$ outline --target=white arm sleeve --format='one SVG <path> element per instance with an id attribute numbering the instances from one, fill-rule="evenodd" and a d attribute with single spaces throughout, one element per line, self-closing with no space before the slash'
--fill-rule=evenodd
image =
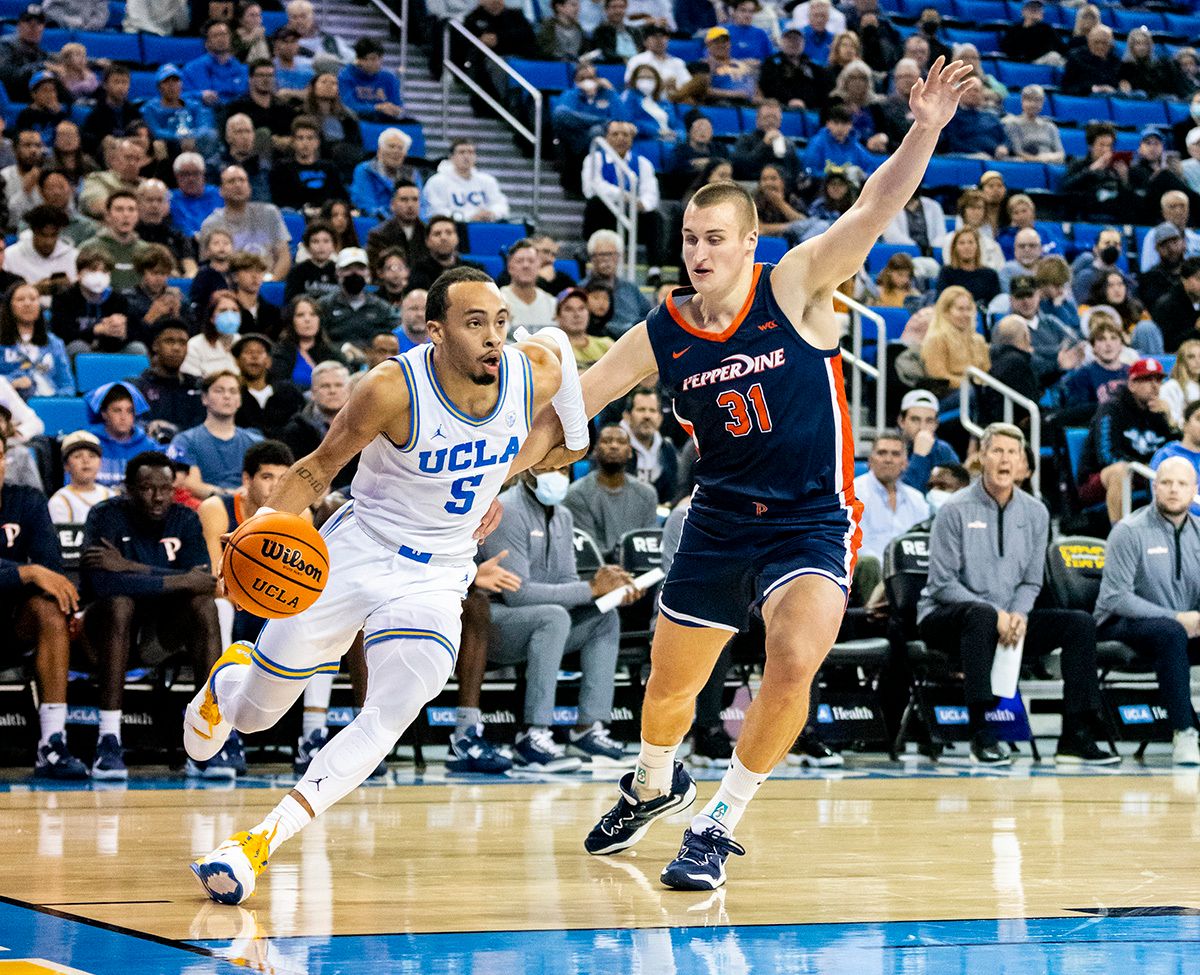
<path id="1" fill-rule="evenodd" d="M 547 335 L 555 340 L 560 349 L 562 370 L 562 379 L 559 390 L 552 399 L 552 404 L 563 426 L 566 447 L 570 450 L 585 449 L 589 444 L 588 423 L 574 351 L 568 336 L 558 326 L 548 326 L 538 329 L 538 335 Z M 526 329 L 520 327 L 513 333 L 518 342 L 525 341 L 531 337 Z"/>

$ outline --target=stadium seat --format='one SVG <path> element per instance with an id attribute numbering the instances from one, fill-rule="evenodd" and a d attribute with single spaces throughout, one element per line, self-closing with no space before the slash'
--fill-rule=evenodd
<path id="1" fill-rule="evenodd" d="M 954 0 L 952 7 L 954 19 L 969 24 L 1002 24 L 1007 21 L 1008 16 L 1004 0 Z"/>
<path id="2" fill-rule="evenodd" d="M 873 276 L 879 273 L 895 253 L 904 253 L 914 257 L 920 256 L 920 249 L 916 245 L 876 243 L 869 252 L 866 265 L 868 273 Z"/>
<path id="3" fill-rule="evenodd" d="M 742 131 L 740 110 L 736 107 L 706 106 L 701 109 L 701 113 L 709 119 L 713 126 L 715 137 L 738 137 Z"/>
<path id="4" fill-rule="evenodd" d="M 503 274 L 505 267 L 503 259 L 497 255 L 467 253 L 462 255 L 462 260 L 479 265 L 493 278 L 498 278 Z"/>
<path id="5" fill-rule="evenodd" d="M 15 21 L 24 10 L 28 4 L 21 0 L 0 0 L 0 20 L 7 21 Z"/>
<path id="6" fill-rule="evenodd" d="M 1134 234 L 1134 254 L 1141 255 L 1145 239 L 1147 235 L 1153 228 L 1150 226 L 1137 225 L 1132 227 Z"/>
<path id="7" fill-rule="evenodd" d="M 422 125 L 418 122 L 404 122 L 395 126 L 408 134 L 412 141 L 408 153 L 409 157 L 424 159 L 427 151 L 425 138 Z"/>
<path id="8" fill-rule="evenodd" d="M 472 254 L 495 256 L 499 256 L 512 244 L 526 236 L 526 229 L 523 224 L 511 223 L 472 223 L 467 225 L 467 245 Z"/>
<path id="9" fill-rule="evenodd" d="M 1177 356 L 1173 354 L 1161 354 L 1154 357 L 1162 366 L 1165 373 L 1169 375 L 1171 371 L 1174 367 L 1176 362 Z"/>
<path id="10" fill-rule="evenodd" d="M 1118 131 L 1114 143 L 1114 150 L 1120 152 L 1125 152 L 1136 153 L 1139 147 L 1140 141 L 1140 135 L 1138 131 Z"/>
<path id="11" fill-rule="evenodd" d="M 146 355 L 117 353 L 82 353 L 75 358 L 75 369 L 78 388 L 85 393 L 104 384 L 136 376 L 150 366 Z"/>
<path id="12" fill-rule="evenodd" d="M 944 31 L 945 40 L 953 44 L 973 44 L 978 50 L 983 55 L 999 52 L 999 38 L 997 32 L 991 31 L 972 30 L 947 27 Z"/>
<path id="13" fill-rule="evenodd" d="M 807 127 L 804 113 L 799 111 L 783 111 L 780 130 L 783 135 L 791 139 L 806 137 L 811 134 Z M 753 130 L 753 121 L 749 126 Z"/>
<path id="14" fill-rule="evenodd" d="M 261 15 L 263 27 L 268 38 L 285 25 L 287 20 L 287 16 L 285 12 L 276 10 L 263 10 Z"/>
<path id="15" fill-rule="evenodd" d="M 1164 13 L 1165 28 L 1167 33 L 1190 40 L 1200 36 L 1200 16 L 1169 13 Z"/>
<path id="16" fill-rule="evenodd" d="M 1076 222 L 1072 227 L 1072 234 L 1075 245 L 1078 251 L 1089 250 L 1093 248 L 1101 232 L 1109 225 L 1101 223 Z"/>
<path id="17" fill-rule="evenodd" d="M 1047 87 L 1055 84 L 1058 76 L 1056 68 L 1047 65 L 1029 64 L 1003 60 L 999 60 L 997 64 L 996 76 L 1000 82 L 1017 92 L 1019 97 L 1019 89 L 1027 85 L 1036 84 Z"/>
<path id="18" fill-rule="evenodd" d="M 365 247 L 368 235 L 380 222 L 378 218 L 371 216 L 359 216 L 353 218 L 353 222 L 357 236 L 361 245 Z"/>
<path id="19" fill-rule="evenodd" d="M 1114 97 L 1109 98 L 1112 120 L 1115 124 L 1140 128 L 1146 125 L 1167 125 L 1169 121 L 1165 102 L 1157 99 L 1138 99 Z"/>
<path id="20" fill-rule="evenodd" d="M 1144 26 L 1154 33 L 1164 33 L 1168 30 L 1166 20 L 1161 12 L 1142 9 L 1124 9 L 1120 7 L 1108 7 L 1104 10 L 1111 18 L 1111 25 L 1116 33 L 1123 35 L 1136 28 Z"/>
<path id="21" fill-rule="evenodd" d="M 1069 158 L 1083 158 L 1087 153 L 1086 132 L 1081 129 L 1062 127 L 1059 132 L 1064 151 Z"/>
<path id="22" fill-rule="evenodd" d="M 187 62 L 205 54 L 203 38 L 195 37 L 163 37 L 147 34 L 143 38 L 143 47 L 144 63 L 151 65 L 159 65 L 171 63 L 181 66 Z"/>
<path id="23" fill-rule="evenodd" d="M 871 310 L 881 316 L 885 322 L 886 341 L 891 342 L 898 341 L 908 321 L 911 316 L 907 309 L 900 307 L 891 307 L 871 306 Z"/>
<path id="24" fill-rule="evenodd" d="M 284 302 L 285 286 L 285 281 L 269 281 L 262 284 L 260 291 L 260 295 L 262 299 L 278 307 L 282 306 Z"/>
<path id="25" fill-rule="evenodd" d="M 106 28 L 110 30 L 120 30 L 124 20 L 126 12 L 126 4 L 120 0 L 109 0 L 108 7 L 109 14 Z"/>
<path id="26" fill-rule="evenodd" d="M 762 235 L 758 239 L 755 255 L 755 262 L 778 263 L 789 248 L 788 242 L 782 237 Z"/>
<path id="27" fill-rule="evenodd" d="M 173 277 L 169 277 L 167 280 L 168 287 L 174 287 L 183 292 L 185 296 L 189 293 L 194 280 L 193 278 Z"/>
<path id="28" fill-rule="evenodd" d="M 981 160 L 946 156 L 934 156 L 930 161 L 925 177 L 924 184 L 928 188 L 975 186 L 984 170 Z"/>
<path id="29" fill-rule="evenodd" d="M 702 60 L 705 55 L 704 41 L 697 39 L 678 39 L 672 38 L 668 43 L 668 53 L 680 58 L 686 62 Z"/>
<path id="30" fill-rule="evenodd" d="M 281 213 L 287 230 L 291 238 L 291 246 L 293 253 L 300 242 L 306 226 L 306 220 L 302 214 L 289 208 L 281 208 Z"/>
<path id="31" fill-rule="evenodd" d="M 620 93 L 625 87 L 624 78 L 625 70 L 625 66 L 622 62 L 621 64 L 596 64 L 597 75 L 601 78 L 607 80 L 612 85 L 615 92 Z"/>
<path id="32" fill-rule="evenodd" d="M 106 31 L 93 32 L 89 31 L 75 31 L 72 40 L 84 45 L 90 58 L 101 58 L 133 64 L 140 64 L 143 60 L 140 35 Z"/>
<path id="33" fill-rule="evenodd" d="M 988 164 L 989 168 L 1000 172 L 1009 191 L 1047 190 L 1050 186 L 1044 164 L 1033 162 L 1011 161 L 998 161 Z"/>
<path id="34" fill-rule="evenodd" d="M 555 270 L 559 273 L 563 274 L 575 281 L 581 280 L 583 276 L 579 262 L 573 259 L 556 259 L 554 263 Z"/>
<path id="35" fill-rule="evenodd" d="M 1052 97 L 1050 116 L 1061 122 L 1072 122 L 1082 126 L 1091 121 L 1111 121 L 1111 114 L 1108 99 L 1103 97 L 1074 96 L 1055 93 Z"/>
<path id="36" fill-rule="evenodd" d="M 37 397 L 29 399 L 28 404 L 44 423 L 46 436 L 60 437 L 66 434 L 86 427 L 89 422 L 86 405 L 82 399 L 73 397 Z"/>
<path id="37" fill-rule="evenodd" d="M 155 79 L 155 72 L 134 70 L 130 75 L 130 99 L 134 101 L 152 99 L 157 96 L 157 85 Z"/>
<path id="38" fill-rule="evenodd" d="M 1083 450 L 1088 433 L 1088 427 L 1068 427 L 1063 430 L 1068 457 L 1071 475 L 1073 482 L 1078 483 Z"/>
<path id="39" fill-rule="evenodd" d="M 658 173 L 664 170 L 663 162 L 663 145 L 659 140 L 639 139 L 633 143 L 633 149 L 647 159 Z"/>
<path id="40" fill-rule="evenodd" d="M 543 91 L 562 91 L 573 86 L 573 82 L 568 63 L 560 61 L 541 61 L 516 58 L 509 58 L 506 62 L 527 81 L 536 88 Z"/>
<path id="41" fill-rule="evenodd" d="M 579 528 L 575 528 L 573 534 L 575 553 L 576 570 L 581 579 L 585 581 L 590 580 L 605 562 L 598 545 L 589 533 Z"/>
<path id="42" fill-rule="evenodd" d="M 1170 100 L 1166 102 L 1166 108 L 1169 121 L 1172 126 L 1190 119 L 1190 111 L 1189 104 L 1182 100 Z"/>

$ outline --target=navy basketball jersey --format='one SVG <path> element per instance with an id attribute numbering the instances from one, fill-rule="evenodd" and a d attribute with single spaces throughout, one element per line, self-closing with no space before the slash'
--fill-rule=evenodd
<path id="1" fill-rule="evenodd" d="M 769 281 L 775 265 L 757 264 L 749 297 L 737 317 L 723 333 L 704 333 L 690 325 L 676 304 L 695 289 L 679 288 L 647 317 L 647 332 L 659 367 L 660 381 L 674 401 L 674 414 L 698 448 L 696 502 L 736 513 L 758 515 L 844 508 L 857 523 L 859 508 L 853 492 L 854 450 L 839 351 L 816 350 L 799 335 L 773 297 Z"/>

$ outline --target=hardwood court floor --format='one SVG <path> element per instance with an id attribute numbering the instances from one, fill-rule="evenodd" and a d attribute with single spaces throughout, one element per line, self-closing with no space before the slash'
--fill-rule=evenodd
<path id="1" fill-rule="evenodd" d="M 657 873 L 675 851 L 687 816 L 657 825 L 635 851 L 607 859 L 587 857 L 580 846 L 585 832 L 613 800 L 614 784 L 583 777 L 541 782 L 363 787 L 277 852 L 245 911 L 208 904 L 187 869 L 188 860 L 261 819 L 288 782 L 225 790 L 173 787 L 100 791 L 29 791 L 16 784 L 0 794 L 0 898 L 11 907 L 38 907 L 66 923 L 76 918 L 163 940 L 199 944 L 207 954 L 185 956 L 186 967 L 133 967 L 137 971 L 224 971 L 210 951 L 279 972 L 428 970 L 361 965 L 377 939 L 405 936 L 406 959 L 446 945 L 412 936 L 507 931 L 484 941 L 486 947 L 512 943 L 514 964 L 461 971 L 656 971 L 658 967 L 588 967 L 595 955 L 532 967 L 521 960 L 522 946 L 545 946 L 543 933 L 676 929 L 666 943 L 697 929 L 756 930 L 750 941 L 779 944 L 769 933 L 867 926 L 893 939 L 908 929 L 893 922 L 1073 918 L 1139 914 L 1139 938 L 1159 939 L 1142 971 L 1197 971 L 1199 887 L 1200 773 L 1149 773 L 1126 764 L 1125 773 L 968 775 L 947 769 L 770 780 L 737 833 L 750 855 L 729 861 L 730 886 L 718 896 L 665 891 Z M 86 944 L 103 927 L 81 925 L 89 937 L 42 931 L 34 948 L 22 949 L 18 927 L 0 912 L 0 946 L 98 974 L 118 956 Z M 943 971 L 937 966 L 778 968 L 772 971 Z M 713 975 L 763 969 L 747 963 L 700 967 Z M 1192 966 L 1165 967 L 1185 941 Z M 969 964 L 944 971 L 993 972 L 1010 968 Z M 1160 936 L 1145 918 L 1159 914 L 1172 921 Z M 58 970 L 8 968 L 0 951 L 0 974 Z M 342 965 L 322 944 L 350 954 Z M 1012 971 L 1060 971 L 1023 963 Z M 712 781 L 699 783 L 701 800 L 716 788 Z M 306 945 L 303 962 L 293 956 L 298 943 Z"/>

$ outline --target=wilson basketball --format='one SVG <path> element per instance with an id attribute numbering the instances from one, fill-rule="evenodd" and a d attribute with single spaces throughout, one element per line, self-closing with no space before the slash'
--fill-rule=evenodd
<path id="1" fill-rule="evenodd" d="M 246 521 L 235 530 L 227 544 L 222 563 L 222 574 L 228 594 L 243 608 L 256 616 L 271 619 L 286 618 L 306 610 L 320 595 L 328 579 L 329 557 L 325 542 L 313 526 L 298 516 L 284 512 L 274 512 Z"/>

